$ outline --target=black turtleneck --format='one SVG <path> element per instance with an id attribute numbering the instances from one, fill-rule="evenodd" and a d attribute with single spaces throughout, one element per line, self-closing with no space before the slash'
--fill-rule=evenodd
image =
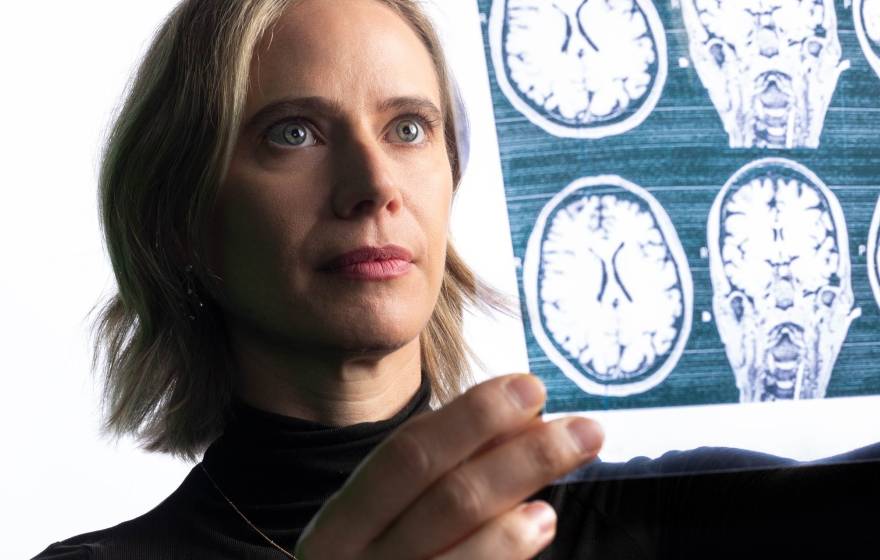
<path id="1" fill-rule="evenodd" d="M 337 490 L 374 447 L 412 416 L 430 410 L 430 385 L 426 376 L 410 401 L 390 419 L 341 427 L 333 427 L 264 411 L 238 401 L 234 402 L 224 434 L 208 447 L 201 463 L 193 468 L 176 491 L 150 512 L 114 527 L 77 536 L 52 545 L 35 558 L 42 560 L 107 559 L 122 560 L 209 559 L 285 559 L 284 555 L 269 544 L 238 515 L 213 485 L 203 469 L 240 511 L 264 533 L 288 551 L 292 551 L 301 532 L 326 499 Z"/>
<path id="2" fill-rule="evenodd" d="M 559 513 L 557 538 L 540 559 L 668 558 L 767 557 L 772 549 L 788 559 L 796 553 L 812 553 L 819 547 L 865 551 L 870 558 L 877 558 L 880 514 L 880 444 L 851 456 L 860 463 L 792 468 L 782 459 L 737 450 L 707 449 L 670 453 L 657 460 L 637 459 L 624 464 L 594 464 L 577 473 L 582 482 L 550 486 L 533 497 L 549 501 Z M 337 490 L 372 449 L 410 417 L 429 410 L 430 386 L 425 378 L 417 392 L 403 409 L 387 420 L 342 427 L 332 427 L 263 411 L 239 402 L 234 403 L 224 435 L 213 442 L 176 491 L 150 512 L 114 527 L 73 537 L 50 546 L 34 560 L 112 559 L 116 560 L 225 559 L 286 559 L 238 515 L 210 480 L 265 534 L 291 552 L 301 532 L 326 499 Z M 696 471 L 733 466 L 766 468 L 732 473 L 668 476 L 668 472 Z M 594 480 L 611 476 L 628 477 L 615 480 Z"/>

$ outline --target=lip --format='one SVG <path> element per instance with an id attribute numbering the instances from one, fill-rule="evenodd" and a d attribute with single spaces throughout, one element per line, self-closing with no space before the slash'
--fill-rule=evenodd
<path id="1" fill-rule="evenodd" d="M 395 245 L 386 245 L 381 247 L 371 247 L 367 246 L 343 253 L 329 260 L 320 270 L 328 273 L 337 274 L 350 278 L 360 280 L 388 280 L 405 275 L 412 266 L 412 253 L 405 248 Z"/>

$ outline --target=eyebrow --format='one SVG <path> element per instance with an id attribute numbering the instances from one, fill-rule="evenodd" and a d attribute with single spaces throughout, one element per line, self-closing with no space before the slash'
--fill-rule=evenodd
<path id="1" fill-rule="evenodd" d="M 378 106 L 379 112 L 401 111 L 423 112 L 433 119 L 442 120 L 443 115 L 441 110 L 428 98 L 417 96 L 404 96 L 387 99 Z"/>
<path id="2" fill-rule="evenodd" d="M 338 116 L 344 112 L 341 104 L 330 99 L 318 96 L 294 98 L 282 98 L 265 106 L 252 116 L 245 124 L 245 129 L 259 128 L 275 119 L 288 115 L 293 112 L 300 112 L 315 113 L 327 117 Z M 378 112 L 401 111 L 423 112 L 433 119 L 442 120 L 442 113 L 435 103 L 426 97 L 416 96 L 400 96 L 384 100 L 377 107 Z"/>

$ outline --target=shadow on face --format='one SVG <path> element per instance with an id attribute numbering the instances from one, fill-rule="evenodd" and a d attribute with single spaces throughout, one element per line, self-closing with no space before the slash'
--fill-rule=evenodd
<path id="1" fill-rule="evenodd" d="M 371 350 L 389 351 L 416 342 L 437 301 L 443 275 L 453 180 L 445 142 L 438 75 L 427 49 L 407 22 L 382 3 L 347 0 L 306 0 L 290 6 L 260 44 L 254 58 L 243 122 L 227 178 L 221 187 L 213 225 L 212 267 L 221 278 L 220 301 L 232 336 L 257 337 L 300 349 Z"/>

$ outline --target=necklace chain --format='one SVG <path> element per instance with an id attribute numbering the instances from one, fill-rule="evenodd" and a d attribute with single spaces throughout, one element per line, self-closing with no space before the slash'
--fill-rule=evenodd
<path id="1" fill-rule="evenodd" d="M 293 560 L 298 560 L 296 556 L 279 545 L 262 531 L 245 516 L 226 495 L 220 488 L 218 484 L 216 483 L 202 463 L 199 463 L 199 466 L 213 486 L 239 516 L 255 531 L 270 544 L 283 553 L 289 558 Z"/>

